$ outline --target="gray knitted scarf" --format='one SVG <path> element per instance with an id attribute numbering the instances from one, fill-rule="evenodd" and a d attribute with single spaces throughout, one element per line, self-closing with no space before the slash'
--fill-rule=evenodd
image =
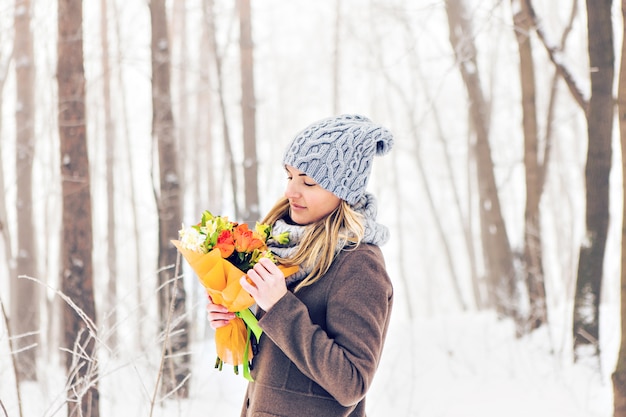
<path id="1" fill-rule="evenodd" d="M 386 243 L 389 238 L 389 231 L 387 227 L 376 222 L 377 210 L 377 201 L 373 194 L 369 193 L 365 193 L 357 203 L 351 207 L 363 216 L 364 220 L 364 236 L 362 242 L 380 246 Z M 282 219 L 278 219 L 272 229 L 272 234 L 277 235 L 284 232 L 289 232 L 289 242 L 282 245 L 272 239 L 268 240 L 268 246 L 273 253 L 282 258 L 287 258 L 294 254 L 298 248 L 307 226 L 296 225 L 288 223 Z M 301 268 L 299 271 L 287 278 L 287 285 L 290 286 L 304 279 L 311 271 Z M 334 253 L 338 253 L 346 244 L 340 242 Z"/>

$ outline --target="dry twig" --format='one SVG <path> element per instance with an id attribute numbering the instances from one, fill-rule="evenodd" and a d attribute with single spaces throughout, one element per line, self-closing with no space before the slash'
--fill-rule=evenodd
<path id="1" fill-rule="evenodd" d="M 13 343 L 12 341 L 11 330 L 9 326 L 9 319 L 6 312 L 2 299 L 0 297 L 0 305 L 5 324 L 7 330 L 9 347 L 11 354 L 16 386 L 16 392 L 18 404 L 19 416 L 21 417 L 23 416 L 22 407 L 22 403 L 20 389 L 20 380 L 18 371 L 17 366 Z M 5 414 L 8 417 L 7 412 L 2 403 L 2 408 Z"/>

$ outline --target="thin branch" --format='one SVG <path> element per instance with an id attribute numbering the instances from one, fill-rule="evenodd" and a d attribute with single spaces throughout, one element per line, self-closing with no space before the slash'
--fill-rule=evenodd
<path id="1" fill-rule="evenodd" d="M 536 14 L 532 4 L 531 0 L 524 0 L 528 7 L 529 13 L 538 36 L 545 48 L 551 61 L 553 62 L 557 70 L 557 73 L 562 77 L 574 99 L 587 116 L 588 104 L 588 100 L 585 96 L 582 90 L 577 84 L 573 75 L 563 63 L 561 59 L 562 50 L 555 46 L 549 44 L 547 37 L 540 20 Z"/>
<path id="2" fill-rule="evenodd" d="M 71 298 L 66 295 L 60 290 L 54 288 L 46 284 L 35 278 L 24 275 L 20 275 L 17 279 L 27 279 L 35 282 L 48 288 L 52 290 L 68 304 L 77 314 L 83 321 L 87 326 L 87 327 L 93 335 L 97 334 L 97 327 L 90 317 L 79 307 L 73 302 Z"/>
<path id="3" fill-rule="evenodd" d="M 5 60 L 0 68 L 0 90 L 1 92 L 3 88 L 6 81 L 10 64 L 10 63 L 14 56 L 15 52 L 14 42 L 13 44 L 12 42 L 12 46 L 10 51 Z"/>
<path id="4" fill-rule="evenodd" d="M 11 360 L 13 367 L 16 386 L 16 392 L 18 404 L 18 408 L 20 417 L 24 416 L 23 415 L 22 408 L 22 403 L 20 389 L 20 380 L 15 352 L 11 335 L 11 331 L 7 314 L 2 300 L 0 297 L 0 305 L 5 324 L 8 337 L 8 342 L 11 354 Z M 2 404 L 3 410 L 8 417 L 6 410 Z"/>
<path id="5" fill-rule="evenodd" d="M 72 351 L 61 347 L 61 351 L 66 351 L 71 354 L 71 363 L 68 368 L 65 392 L 69 394 L 64 401 L 67 403 L 72 415 L 77 412 L 82 416 L 82 406 L 85 396 L 87 397 L 87 409 L 92 410 L 92 395 L 89 394 L 91 390 L 97 390 L 97 385 L 99 380 L 98 373 L 98 356 L 97 354 L 98 344 L 104 344 L 95 336 L 97 332 L 84 327 L 77 332 Z M 71 307 L 78 311 L 78 307 Z M 83 337 L 86 332 L 87 336 Z"/>
<path id="6" fill-rule="evenodd" d="M 161 353 L 161 359 L 152 399 L 151 400 L 150 412 L 149 416 L 152 417 L 154 410 L 160 382 L 164 372 L 166 357 L 166 353 L 169 348 L 169 339 L 172 320 L 174 314 L 176 297 L 177 287 L 177 282 L 179 278 L 179 271 L 181 255 L 178 252 L 175 270 L 173 288 L 173 293 L 171 294 L 171 298 L 167 320 L 164 332 L 165 336 Z M 174 390 L 178 388 L 177 386 Z"/>
<path id="7" fill-rule="evenodd" d="M 173 396 L 180 388 L 184 386 L 191 376 L 191 374 L 188 374 L 180 383 L 173 388 L 160 399 L 160 401 L 163 401 Z"/>
<path id="8" fill-rule="evenodd" d="M 548 165 L 550 160 L 552 148 L 552 131 L 556 102 L 558 70 L 553 76 L 551 84 L 551 89 L 546 119 L 545 136 L 545 142 L 543 160 L 540 165 L 539 174 L 539 183 L 542 188 L 545 187 Z M 565 28 L 561 37 L 560 50 L 564 50 L 569 36 L 572 30 L 574 21 L 577 13 L 577 8 L 578 0 L 574 0 L 567 25 Z"/>
<path id="9" fill-rule="evenodd" d="M 9 417 L 8 414 L 8 413 L 1 399 L 0 400 L 0 408 L 1 408 L 3 412 L 5 417 Z"/>

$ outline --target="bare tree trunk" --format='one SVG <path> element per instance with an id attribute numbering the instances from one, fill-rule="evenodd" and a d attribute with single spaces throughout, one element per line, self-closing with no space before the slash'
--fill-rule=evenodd
<path id="1" fill-rule="evenodd" d="M 466 140 L 468 150 L 466 160 L 466 187 L 467 197 L 465 201 L 467 214 L 464 226 L 464 232 L 472 269 L 472 288 L 476 305 L 479 310 L 483 310 L 490 307 L 489 296 L 489 288 L 483 277 L 479 272 L 478 263 L 479 260 L 478 249 L 484 250 L 483 246 L 477 246 L 474 239 L 475 223 L 475 204 L 473 204 L 473 196 L 478 183 L 477 168 L 476 147 L 471 130 L 468 130 Z M 459 212 L 461 212 L 460 200 L 459 202 Z M 471 117 L 469 117 L 470 121 L 471 126 Z"/>
<path id="2" fill-rule="evenodd" d="M 513 265 L 513 255 L 501 211 L 489 140 L 489 120 L 487 112 L 487 104 L 483 95 L 478 69 L 475 46 L 473 42 L 473 35 L 465 5 L 464 0 L 446 0 L 446 7 L 449 25 L 449 36 L 469 98 L 469 107 L 471 119 L 476 136 L 476 148 L 477 168 L 480 202 L 481 235 L 489 285 L 489 302 L 500 314 L 513 317 L 516 311 L 515 276 Z"/>
<path id="3" fill-rule="evenodd" d="M 59 287 L 59 280 L 53 276 L 57 261 L 60 261 L 63 227 L 59 222 L 63 217 L 56 200 L 62 196 L 62 185 L 61 170 L 58 165 L 61 146 L 58 128 L 56 133 L 50 131 L 43 135 L 37 135 L 37 147 L 49 142 L 52 152 L 45 153 L 38 158 L 41 162 L 42 169 L 38 181 L 50 181 L 50 186 L 44 194 L 51 193 L 57 198 L 46 198 L 43 207 L 43 212 L 41 218 L 47 225 L 57 225 L 54 229 L 49 230 L 56 236 L 51 239 L 43 239 L 43 246 L 41 254 L 43 275 L 42 280 L 44 286 Z M 45 336 L 42 332 L 42 346 L 40 351 L 39 360 L 48 363 L 57 359 L 58 347 L 63 345 L 63 307 L 65 303 L 61 297 L 51 297 L 45 296 L 43 307 L 44 313 L 40 317 L 45 328 Z M 45 108 L 43 117 L 49 121 L 54 117 L 58 118 L 58 106 Z M 57 95 L 57 85 L 48 84 L 46 91 L 52 97 Z"/>
<path id="4" fill-rule="evenodd" d="M 125 151 L 126 174 L 128 179 L 128 183 L 131 202 L 131 213 L 133 228 L 135 260 L 136 297 L 139 321 L 144 320 L 147 316 L 143 294 L 141 255 L 141 236 L 139 228 L 139 210 L 140 204 L 138 200 L 134 179 L 135 175 L 128 122 L 128 113 L 126 101 L 126 89 L 120 88 L 119 94 L 120 98 L 121 108 L 120 116 L 123 127 L 123 140 Z M 115 1 L 111 2 L 114 19 L 117 48 L 117 62 L 122 63 L 122 53 L 120 21 Z M 137 345 L 141 351 L 145 348 L 144 326 L 139 323 L 136 333 Z M 120 87 L 124 85 L 121 69 L 117 71 L 117 82 Z"/>
<path id="5" fill-rule="evenodd" d="M 525 282 L 530 308 L 528 313 L 520 312 L 516 321 L 518 334 L 525 334 L 547 323 L 547 312 L 543 266 L 540 203 L 543 187 L 541 180 L 541 163 L 539 154 L 534 63 L 530 35 L 532 21 L 525 1 L 519 0 L 512 0 L 514 28 L 518 45 L 520 61 L 520 72 L 524 142 L 524 160 L 526 187 L 525 225 L 524 230 L 524 265 Z"/>
<path id="6" fill-rule="evenodd" d="M 190 171 L 189 175 L 192 180 L 190 192 L 193 196 L 192 207 L 193 213 L 200 213 L 204 210 L 208 209 L 216 213 L 222 213 L 221 194 L 221 186 L 216 179 L 216 172 L 223 171 L 213 165 L 204 162 L 212 159 L 215 140 L 212 127 L 214 123 L 215 116 L 213 103 L 212 69 L 210 51 L 205 42 L 208 38 L 207 11 L 203 5 L 201 20 L 201 29 L 198 34 L 197 43 L 199 47 L 196 51 L 199 61 L 199 69 L 196 80 L 197 86 L 195 91 L 196 97 L 196 114 L 193 132 L 190 136 L 190 146 L 194 148 L 193 158 L 190 162 Z M 194 324 L 200 336 L 206 338 L 214 336 L 206 320 Z M 197 279 L 193 279 L 194 294 L 200 294 L 205 291 Z"/>
<path id="7" fill-rule="evenodd" d="M 35 246 L 35 234 L 33 214 L 32 177 L 35 146 L 35 104 L 34 93 L 35 73 L 33 43 L 33 36 L 30 28 L 31 20 L 31 5 L 29 0 L 16 0 L 14 17 L 15 35 L 16 104 L 16 161 L 17 195 L 16 209 L 17 217 L 17 247 L 16 258 L 17 266 L 11 287 L 11 316 L 12 332 L 17 338 L 15 343 L 19 375 L 21 380 L 32 381 L 37 380 L 36 363 L 39 340 L 40 286 L 31 280 L 19 279 L 19 276 L 37 277 L 37 252 Z"/>
<path id="8" fill-rule="evenodd" d="M 175 83 L 177 94 L 177 126 L 179 149 L 179 164 L 181 181 L 180 188 L 181 202 L 183 206 L 183 213 L 186 202 L 187 193 L 186 189 L 190 185 L 193 178 L 191 171 L 192 164 L 189 162 L 196 157 L 189 143 L 189 92 L 187 86 L 188 59 L 187 42 L 187 23 L 186 0 L 175 0 L 173 4 L 172 31 L 173 47 L 178 50 Z"/>
<path id="9" fill-rule="evenodd" d="M 170 55 L 165 4 L 165 0 L 150 0 L 150 6 L 152 37 L 152 72 L 153 136 L 158 144 L 160 183 L 157 201 L 159 222 L 159 255 L 158 259 L 159 273 L 159 310 L 161 330 L 165 330 L 168 319 L 170 300 L 175 297 L 171 334 L 164 336 L 169 343 L 162 388 L 164 393 L 169 393 L 175 390 L 178 397 L 187 398 L 189 391 L 189 370 L 190 356 L 188 351 L 189 327 L 186 311 L 186 295 L 184 286 L 179 277 L 175 276 L 173 266 L 176 262 L 177 251 L 170 241 L 178 236 L 182 217 L 177 148 L 174 133 L 174 122 L 172 112 L 170 85 Z"/>
<path id="10" fill-rule="evenodd" d="M 238 179 L 237 170 L 234 162 L 231 142 L 230 137 L 230 133 L 224 96 L 224 85 L 222 73 L 222 57 L 217 44 L 216 33 L 214 10 L 214 0 L 203 0 L 203 4 L 208 30 L 208 38 L 209 47 L 213 56 L 216 73 L 217 92 L 221 111 L 225 160 L 228 165 L 229 170 L 235 216 L 236 219 L 241 219 L 242 215 L 238 201 Z"/>
<path id="11" fill-rule="evenodd" d="M 95 341 L 96 337 L 96 316 L 93 287 L 92 230 L 90 182 L 85 113 L 85 81 L 83 63 L 82 0 L 58 0 L 58 54 L 57 73 L 59 102 L 58 123 L 59 127 L 63 205 L 63 235 L 61 252 L 61 291 L 76 305 L 71 307 L 67 302 L 64 308 L 64 347 L 75 353 L 65 359 L 68 378 L 68 416 L 99 416 L 98 370 Z"/>
<path id="12" fill-rule="evenodd" d="M 194 180 L 196 202 L 194 212 L 199 213 L 208 208 L 221 212 L 221 190 L 216 179 L 216 171 L 213 165 L 208 166 L 203 162 L 210 159 L 215 140 L 212 129 L 215 117 L 215 110 L 213 106 L 213 91 L 211 71 L 211 49 L 206 47 L 206 41 L 209 37 L 208 12 L 207 7 L 203 7 L 203 16 L 198 55 L 200 62 L 199 83 L 197 103 L 196 131 L 194 137 L 194 146 L 197 151 L 192 178 L 203 178 L 203 181 Z"/>
<path id="13" fill-rule="evenodd" d="M 614 104 L 612 91 L 614 75 L 614 47 L 612 30 L 611 7 L 612 0 L 587 0 L 588 29 L 588 49 L 590 61 L 591 96 L 587 113 L 588 135 L 588 149 L 585 173 L 586 197 L 586 235 L 580 250 L 573 318 L 574 353 L 577 358 L 581 346 L 588 345 L 594 346 L 595 354 L 599 356 L 599 310 L 605 249 L 608 230 L 609 208 L 609 177 L 611 166 L 611 143 L 614 112 Z"/>
<path id="14" fill-rule="evenodd" d="M 100 18 L 102 55 L 101 59 L 103 72 L 103 107 L 105 123 L 104 132 L 106 147 L 107 228 L 107 260 L 108 274 L 107 303 L 105 307 L 108 333 L 108 345 L 114 348 L 117 344 L 117 339 L 115 327 L 117 322 L 117 252 L 115 227 L 116 223 L 115 209 L 116 205 L 115 194 L 115 158 L 117 154 L 115 127 L 112 114 L 111 93 L 111 76 L 109 52 L 108 19 L 108 13 L 107 0 L 101 0 L 101 14 Z"/>
<path id="15" fill-rule="evenodd" d="M 237 0 L 239 12 L 240 34 L 241 73 L 242 93 L 243 144 L 244 156 L 243 166 L 245 189 L 245 208 L 243 214 L 243 220 L 247 222 L 256 222 L 260 217 L 260 213 L 258 189 L 258 161 L 256 147 L 256 101 L 254 91 L 254 69 L 251 9 L 249 0 Z"/>
<path id="16" fill-rule="evenodd" d="M 0 276 L 4 276 L 5 282 L 10 282 L 11 277 L 16 276 L 16 268 L 13 256 L 11 231 L 8 224 L 8 212 L 6 198 L 6 182 L 4 176 L 4 171 L 2 161 L 4 161 L 2 151 L 5 146 L 2 142 L 7 140 L 0 136 L 0 233 L 3 239 L 2 245 L 4 250 L 4 265 L 7 267 L 0 271 Z M 9 69 L 9 65 L 12 58 L 13 53 L 6 57 L 2 56 L 0 62 L 0 115 L 2 114 L 3 106 L 3 92 Z M 0 117 L 0 133 L 2 130 L 2 117 Z M 19 375 L 16 370 L 16 377 L 19 381 Z M 1 33 L 0 34 L 0 41 L 2 40 Z M 18 395 L 19 393 L 19 382 L 18 384 Z M 13 51 L 15 45 L 13 42 Z"/>
<path id="17" fill-rule="evenodd" d="M 615 370 L 612 376 L 613 386 L 614 417 L 626 417 L 626 0 L 622 0 L 621 5 L 623 27 L 621 51 L 621 58 L 619 74 L 618 97 L 617 96 L 618 110 L 619 131 L 621 141 L 623 190 L 622 197 L 623 201 L 622 212 L 621 268 L 620 311 L 621 335 L 620 346 Z"/>

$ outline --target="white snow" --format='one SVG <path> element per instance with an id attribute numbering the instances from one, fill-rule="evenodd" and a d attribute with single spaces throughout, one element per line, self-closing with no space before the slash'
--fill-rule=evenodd
<path id="1" fill-rule="evenodd" d="M 485 417 L 517 416 L 552 417 L 608 417 L 612 415 L 612 389 L 610 375 L 614 367 L 619 338 L 619 330 L 614 323 L 605 323 L 601 331 L 605 334 L 601 361 L 588 360 L 584 363 L 573 364 L 568 343 L 570 338 L 556 322 L 551 331 L 543 328 L 525 338 L 516 339 L 511 321 L 499 320 L 491 313 L 467 313 L 407 321 L 397 310 L 393 317 L 382 362 L 367 399 L 369 417 L 409 416 L 432 417 L 476 416 Z M 208 336 L 193 345 L 192 385 L 190 398 L 185 400 L 170 399 L 151 407 L 159 360 L 158 345 L 153 345 L 152 351 L 114 354 L 101 350 L 99 384 L 102 416 L 238 416 L 246 384 L 244 377 L 235 375 L 228 365 L 221 371 L 214 370 L 215 353 L 210 331 Z M 64 375 L 59 360 L 52 360 L 41 367 L 39 384 L 23 384 L 21 393 L 24 417 L 66 416 Z M 10 417 L 18 415 L 16 395 L 7 346 L 6 332 L 3 327 L 0 336 L 0 397 Z M 605 316 L 617 317 L 617 310 L 604 308 Z"/>

